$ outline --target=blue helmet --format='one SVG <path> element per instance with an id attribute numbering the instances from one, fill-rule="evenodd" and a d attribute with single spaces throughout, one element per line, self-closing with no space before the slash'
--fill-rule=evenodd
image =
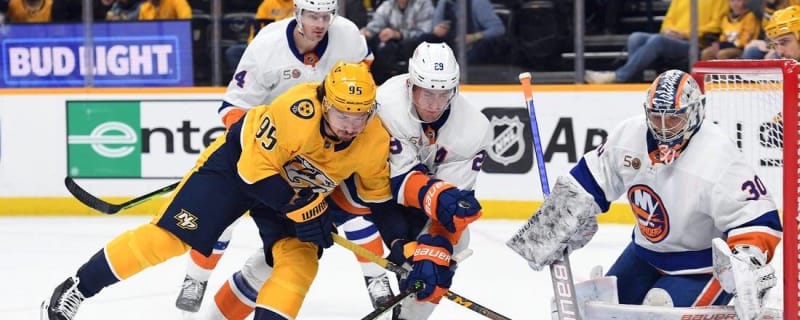
<path id="1" fill-rule="evenodd" d="M 694 133 L 700 128 L 705 115 L 705 98 L 698 84 L 691 75 L 680 70 L 668 70 L 657 77 L 652 83 L 647 92 L 647 96 L 644 106 L 649 130 L 660 145 L 671 147 L 678 146 L 689 140 Z"/>

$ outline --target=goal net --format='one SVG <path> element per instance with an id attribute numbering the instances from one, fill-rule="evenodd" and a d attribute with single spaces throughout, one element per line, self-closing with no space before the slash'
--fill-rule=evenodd
<path id="1" fill-rule="evenodd" d="M 800 187 L 798 179 L 798 143 L 798 75 L 800 64 L 787 60 L 721 60 L 717 61 L 700 61 L 693 66 L 692 74 L 706 93 L 706 116 L 724 129 L 732 140 L 744 154 L 775 201 L 781 213 L 784 230 L 783 241 L 772 262 L 777 271 L 779 279 L 783 278 L 783 283 L 769 293 L 766 305 L 784 309 L 784 319 L 800 319 L 798 308 L 798 245 L 798 206 Z"/>

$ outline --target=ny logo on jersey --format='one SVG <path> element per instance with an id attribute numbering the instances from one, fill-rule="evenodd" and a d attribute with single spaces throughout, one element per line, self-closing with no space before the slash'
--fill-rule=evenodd
<path id="1" fill-rule="evenodd" d="M 627 192 L 628 201 L 636 218 L 639 229 L 642 235 L 649 241 L 653 243 L 658 243 L 665 239 L 670 230 L 669 216 L 663 203 L 658 195 L 648 186 L 639 184 L 631 187 Z"/>
<path id="2" fill-rule="evenodd" d="M 177 220 L 177 226 L 182 229 L 189 230 L 196 230 L 198 227 L 198 220 L 200 219 L 185 209 L 181 209 L 181 211 L 173 217 Z"/>
<path id="3" fill-rule="evenodd" d="M 315 192 L 327 193 L 333 190 L 337 185 L 337 183 L 314 165 L 306 159 L 299 156 L 297 156 L 285 164 L 283 168 L 289 183 L 295 188 L 311 188 Z"/>

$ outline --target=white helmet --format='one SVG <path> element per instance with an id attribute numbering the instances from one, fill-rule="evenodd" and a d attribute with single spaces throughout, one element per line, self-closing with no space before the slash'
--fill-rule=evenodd
<path id="1" fill-rule="evenodd" d="M 456 88 L 459 82 L 460 75 L 459 66 L 452 50 L 446 43 L 433 43 L 423 42 L 417 46 L 408 64 L 409 74 L 412 84 L 419 87 L 429 89 L 451 89 Z"/>
<path id="2" fill-rule="evenodd" d="M 659 144 L 671 147 L 678 146 L 689 140 L 694 133 L 700 128 L 705 115 L 704 109 L 705 103 L 705 98 L 697 82 L 687 73 L 680 70 L 668 70 L 657 77 L 648 89 L 644 107 L 647 118 L 647 124 L 650 131 Z"/>
<path id="3" fill-rule="evenodd" d="M 294 6 L 296 10 L 298 17 L 302 10 L 307 10 L 313 12 L 331 12 L 335 13 L 338 8 L 337 0 L 294 0 Z"/>

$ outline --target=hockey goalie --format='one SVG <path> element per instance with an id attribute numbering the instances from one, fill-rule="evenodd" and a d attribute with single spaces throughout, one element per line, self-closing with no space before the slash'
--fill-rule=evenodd
<path id="1" fill-rule="evenodd" d="M 538 211 L 506 244 L 525 258 L 533 269 L 540 270 L 588 243 L 598 228 L 596 215 L 609 209 L 610 202 L 625 196 L 637 221 L 630 241 L 607 273 L 576 285 L 576 296 L 584 319 L 695 319 L 694 315 L 705 316 L 698 319 L 759 319 L 780 317 L 778 311 L 762 308 L 765 292 L 776 284 L 774 270 L 769 263 L 782 236 L 782 228 L 776 206 L 760 177 L 746 163 L 742 154 L 718 127 L 704 116 L 705 98 L 695 80 L 688 73 L 671 69 L 656 78 L 647 91 L 643 117 L 639 116 L 624 121 L 609 135 L 605 143 L 584 155 L 568 174 L 557 179 L 552 192 Z"/>

